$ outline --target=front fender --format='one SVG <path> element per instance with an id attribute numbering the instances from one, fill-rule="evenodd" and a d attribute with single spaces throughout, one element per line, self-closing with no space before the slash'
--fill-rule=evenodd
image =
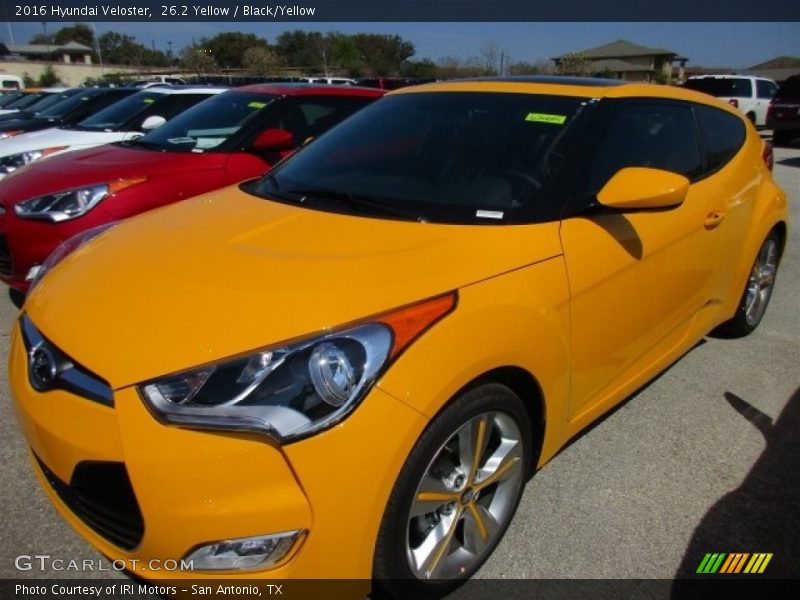
<path id="1" fill-rule="evenodd" d="M 429 418 L 433 417 L 466 385 L 490 371 L 509 366 L 524 369 L 537 380 L 543 396 L 546 422 L 540 464 L 546 462 L 564 442 L 570 385 L 569 368 L 569 293 L 565 263 L 562 255 L 461 288 L 456 309 L 434 326 L 403 353 L 378 384 L 380 388 Z M 523 398 L 526 403 L 537 399 Z"/>

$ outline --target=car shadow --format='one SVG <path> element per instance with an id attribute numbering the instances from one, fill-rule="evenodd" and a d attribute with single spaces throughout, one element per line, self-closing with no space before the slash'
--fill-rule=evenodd
<path id="1" fill-rule="evenodd" d="M 606 210 L 587 216 L 590 220 L 600 227 L 619 243 L 632 258 L 638 261 L 643 257 L 643 245 L 638 233 L 624 214 L 620 212 L 611 212 Z"/>
<path id="2" fill-rule="evenodd" d="M 734 393 L 726 391 L 725 398 L 730 406 L 746 419 L 764 436 L 766 447 L 739 487 L 719 499 L 708 511 L 696 529 L 675 575 L 671 596 L 673 600 L 707 597 L 711 587 L 727 586 L 725 597 L 769 597 L 761 595 L 752 596 L 759 589 L 754 585 L 765 585 L 765 581 L 797 578 L 800 574 L 800 453 L 800 388 L 797 388 L 774 424 L 771 418 Z M 706 553 L 772 553 L 773 557 L 762 575 L 744 575 L 696 574 Z"/>
<path id="3" fill-rule="evenodd" d="M 776 161 L 776 164 L 791 167 L 800 168 L 800 157 L 792 157 Z"/>

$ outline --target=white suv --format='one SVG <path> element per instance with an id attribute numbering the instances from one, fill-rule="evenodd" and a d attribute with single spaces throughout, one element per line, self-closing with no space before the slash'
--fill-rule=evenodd
<path id="1" fill-rule="evenodd" d="M 758 127 L 765 126 L 768 106 L 778 87 L 773 80 L 759 77 L 743 75 L 704 75 L 689 77 L 684 87 L 709 94 L 724 100 L 737 107 Z"/>

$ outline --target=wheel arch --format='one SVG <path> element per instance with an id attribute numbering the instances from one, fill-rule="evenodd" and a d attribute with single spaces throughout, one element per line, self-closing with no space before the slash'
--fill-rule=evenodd
<path id="1" fill-rule="evenodd" d="M 521 399 L 526 411 L 532 435 L 531 445 L 534 453 L 531 458 L 532 472 L 528 475 L 532 475 L 538 464 L 542 450 L 546 425 L 546 405 L 542 389 L 536 378 L 524 368 L 516 366 L 501 366 L 493 369 L 477 377 L 461 389 L 453 398 L 453 400 L 467 390 L 489 382 L 498 383 L 504 385 L 510 389 Z"/>
<path id="2" fill-rule="evenodd" d="M 779 242 L 779 260 L 781 260 L 784 252 L 787 240 L 788 230 L 786 221 L 781 220 L 774 225 L 772 229 L 774 231 L 778 234 Z"/>

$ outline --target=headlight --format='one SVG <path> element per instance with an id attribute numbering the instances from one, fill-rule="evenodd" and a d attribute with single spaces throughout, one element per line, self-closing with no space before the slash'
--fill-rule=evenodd
<path id="1" fill-rule="evenodd" d="M 30 199 L 19 203 L 14 206 L 15 213 L 22 218 L 48 220 L 54 222 L 60 222 L 80 217 L 87 213 L 105 198 L 128 187 L 143 182 L 146 178 L 127 178 L 111 182 L 92 185 L 54 193 Z"/>
<path id="2" fill-rule="evenodd" d="M 139 391 L 149 408 L 159 419 L 169 424 L 200 428 L 248 431 L 266 434 L 280 441 L 289 441 L 316 433 L 340 421 L 355 408 L 390 361 L 426 329 L 453 309 L 457 297 L 454 293 L 428 300 L 369 320 L 361 324 L 294 343 L 272 347 L 233 359 L 169 376 L 139 385 Z"/>
<path id="3" fill-rule="evenodd" d="M 99 235 L 117 224 L 115 221 L 92 228 L 88 229 L 69 238 L 60 244 L 45 260 L 42 264 L 31 269 L 26 280 L 31 281 L 29 293 L 33 288 L 44 276 L 48 272 L 70 254 Z"/>
<path id="4" fill-rule="evenodd" d="M 53 147 L 10 155 L 0 158 L 0 173 L 8 174 L 22 167 L 42 158 L 66 149 L 70 146 L 60 146 L 58 147 Z"/>

